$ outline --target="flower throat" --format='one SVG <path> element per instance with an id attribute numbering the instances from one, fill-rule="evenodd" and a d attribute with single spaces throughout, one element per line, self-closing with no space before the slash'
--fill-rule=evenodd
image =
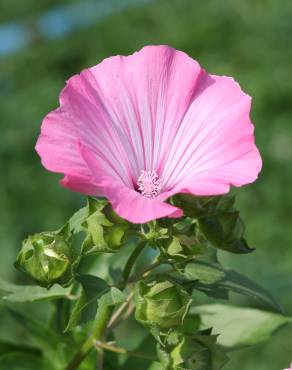
<path id="1" fill-rule="evenodd" d="M 142 170 L 137 182 L 138 189 L 144 197 L 148 198 L 149 199 L 153 199 L 160 193 L 161 189 L 161 178 L 160 180 L 156 172 L 157 171 L 146 171 Z"/>

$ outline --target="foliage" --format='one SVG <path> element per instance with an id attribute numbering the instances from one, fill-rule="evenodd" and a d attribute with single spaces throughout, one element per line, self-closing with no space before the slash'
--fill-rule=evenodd
<path id="1" fill-rule="evenodd" d="M 34 286 L 19 286 L 1 280 L 0 287 L 4 293 L 1 300 L 12 317 L 23 329 L 30 340 L 31 346 L 21 357 L 18 350 L 19 344 L 5 343 L 13 358 L 0 357 L 0 366 L 8 366 L 10 360 L 14 367 L 23 358 L 32 368 L 63 370 L 73 370 L 83 366 L 95 366 L 96 356 L 106 364 L 116 354 L 122 354 L 127 358 L 138 357 L 156 366 L 159 362 L 161 370 L 219 370 L 228 362 L 227 350 L 256 344 L 269 338 L 276 329 L 292 322 L 292 318 L 284 316 L 280 307 L 272 296 L 254 282 L 238 273 L 222 268 L 216 253 L 227 243 L 232 244 L 228 251 L 234 253 L 246 253 L 242 246 L 232 241 L 243 240 L 243 223 L 234 207 L 234 199 L 228 196 L 202 198 L 177 196 L 172 200 L 184 209 L 186 215 L 178 219 L 164 219 L 141 225 L 133 225 L 116 216 L 106 200 L 89 197 L 86 206 L 77 211 L 58 231 L 37 234 L 25 240 L 17 259 L 17 267 L 41 286 L 45 285 L 47 290 Z M 143 325 L 142 330 L 145 336 L 151 334 L 156 344 L 157 354 L 134 351 L 120 346 L 117 331 L 122 321 L 133 320 L 133 310 L 135 319 Z M 82 271 L 82 262 L 94 254 L 112 255 L 117 257 L 133 239 L 134 248 L 117 273 L 104 279 Z M 199 291 L 213 298 L 227 299 L 232 291 L 259 301 L 268 311 L 214 303 L 200 306 L 196 300 Z M 39 301 L 51 301 L 56 307 L 49 326 L 18 311 L 15 306 L 11 307 L 9 303 L 32 303 Z M 155 251 L 153 262 L 135 275 L 132 271 L 141 253 Z M 221 225 L 207 230 L 201 220 L 211 216 Z M 63 314 L 59 307 L 65 307 Z M 97 353 L 92 355 L 94 347 Z"/>
<path id="2" fill-rule="evenodd" d="M 23 284 L 32 282 L 11 268 L 22 239 L 38 230 L 55 230 L 81 203 L 80 197 L 63 189 L 56 184 L 57 176 L 44 172 L 33 149 L 42 117 L 50 110 L 57 106 L 57 95 L 67 78 L 84 68 L 95 64 L 108 55 L 130 53 L 146 44 L 166 43 L 189 53 L 208 70 L 218 74 L 234 75 L 244 88 L 253 98 L 252 118 L 255 124 L 257 141 L 264 159 L 264 169 L 258 182 L 250 188 L 242 189 L 237 197 L 237 202 L 247 224 L 247 235 L 252 247 L 258 248 L 255 253 L 240 256 L 219 252 L 220 259 L 227 266 L 251 277 L 268 288 L 283 304 L 288 313 L 292 314 L 291 285 L 291 212 L 292 200 L 290 186 L 292 180 L 291 163 L 291 83 L 287 76 L 291 76 L 291 24 L 292 8 L 290 0 L 244 1 L 228 0 L 224 1 L 208 0 L 201 4 L 188 0 L 158 0 L 147 6 L 120 12 L 88 29 L 74 33 L 60 40 L 48 41 L 41 39 L 34 28 L 35 14 L 60 2 L 53 0 L 46 2 L 3 0 L 0 6 L 1 22 L 27 18 L 31 32 L 35 32 L 35 42 L 25 50 L 0 61 L 0 83 L 1 87 L 0 112 L 1 138 L 0 155 L 1 181 L 0 185 L 1 211 L 0 233 L 1 241 L 1 276 L 11 281 L 21 283 L 20 289 L 24 291 Z M 291 359 L 291 332 L 289 328 L 274 336 L 270 342 L 230 354 L 231 360 L 226 369 L 255 370 L 280 369 L 286 367 Z M 11 319 L 6 313 L 6 307 L 9 302 L 3 301 L 0 321 L 2 338 L 13 342 L 12 348 L 8 342 L 7 356 L 3 366 L 5 370 L 14 366 L 14 356 L 22 361 L 23 367 L 40 369 L 37 351 L 28 349 L 26 358 L 18 339 L 26 340 L 27 336 Z M 130 245 L 124 247 L 116 256 L 93 254 L 84 259 L 80 267 L 81 272 L 106 277 L 109 272 L 113 276 L 118 275 L 126 255 L 131 249 Z M 68 306 L 76 304 L 76 300 L 57 300 L 41 303 L 17 303 L 17 310 L 29 313 L 49 327 L 56 307 L 63 317 L 60 324 L 63 331 L 67 321 Z M 203 282 L 197 282 L 196 304 L 210 303 L 210 298 L 206 298 L 200 294 L 226 299 L 225 284 L 234 287 L 233 292 L 238 291 L 238 284 L 229 280 L 215 282 L 216 276 L 206 278 L 204 265 L 197 268 L 196 274 Z M 117 327 L 132 345 L 131 350 L 144 350 L 151 347 L 152 340 L 143 337 L 140 330 L 131 321 Z M 131 357 L 124 362 L 124 369 L 148 367 L 138 359 Z M 234 304 L 248 303 L 239 294 L 230 292 L 229 296 Z M 136 265 L 142 269 L 152 254 L 144 254 Z M 20 294 L 15 295 L 0 288 L 4 295 L 19 300 Z M 252 298 L 252 305 L 262 309 L 262 300 Z M 112 359 L 105 365 L 113 369 L 118 364 Z M 175 237 L 170 252 L 178 246 Z M 58 286 L 53 286 L 47 293 L 54 293 Z M 80 341 L 80 334 L 76 328 L 75 338 Z M 206 279 L 215 283 L 216 289 L 210 284 L 206 284 Z M 84 363 L 83 368 L 91 369 L 92 365 Z M 245 282 L 243 291 L 249 290 Z M 272 310 L 264 304 L 264 310 Z"/>

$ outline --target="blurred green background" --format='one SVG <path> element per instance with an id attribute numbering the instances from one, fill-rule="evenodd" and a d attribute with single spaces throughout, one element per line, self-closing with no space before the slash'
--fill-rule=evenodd
<path id="1" fill-rule="evenodd" d="M 13 263 L 22 239 L 33 232 L 58 228 L 85 200 L 78 194 L 69 192 L 58 185 L 59 176 L 46 172 L 42 167 L 34 149 L 42 118 L 58 105 L 58 95 L 67 78 L 85 68 L 93 65 L 110 55 L 131 53 L 147 44 L 168 44 L 189 54 L 196 59 L 209 71 L 215 74 L 232 75 L 253 98 L 252 117 L 256 127 L 256 139 L 263 157 L 264 166 L 259 180 L 253 185 L 237 190 L 237 204 L 247 225 L 247 238 L 256 251 L 249 256 L 232 256 L 222 253 L 220 258 L 227 266 L 234 267 L 263 285 L 281 302 L 288 314 L 292 315 L 292 94 L 292 0 L 162 0 L 150 1 L 98 0 L 94 1 L 20 0 L 0 0 L 0 210 L 0 237 L 1 243 L 0 276 L 19 283 L 23 282 L 23 276 L 15 271 Z M 274 335 L 270 341 L 232 354 L 226 370 L 281 370 L 292 361 L 292 328 L 288 327 Z M 6 332 L 13 329 L 3 325 L 3 318 L 0 314 L 0 338 L 5 337 Z"/>

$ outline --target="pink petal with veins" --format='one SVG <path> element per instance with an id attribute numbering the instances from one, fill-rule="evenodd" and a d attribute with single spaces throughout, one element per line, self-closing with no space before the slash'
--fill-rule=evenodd
<path id="1" fill-rule="evenodd" d="M 44 165 L 48 170 L 64 174 L 62 185 L 85 194 L 106 196 L 120 216 L 134 223 L 142 223 L 162 217 L 178 217 L 182 215 L 181 210 L 165 202 L 171 196 L 177 193 L 191 193 L 199 196 L 224 194 L 228 192 L 231 186 L 241 186 L 255 181 L 261 169 L 261 158 L 254 142 L 253 126 L 249 118 L 251 99 L 232 78 L 210 75 L 203 70 L 198 63 L 184 53 L 167 46 L 148 46 L 130 56 L 117 56 L 106 59 L 96 66 L 85 70 L 69 79 L 60 96 L 60 107 L 45 117 L 36 147 Z"/>

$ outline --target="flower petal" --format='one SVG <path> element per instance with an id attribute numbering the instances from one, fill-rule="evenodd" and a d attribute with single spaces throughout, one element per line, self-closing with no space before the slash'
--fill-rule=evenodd
<path id="1" fill-rule="evenodd" d="M 52 171 L 61 172 L 67 175 L 77 175 L 80 170 L 82 175 L 87 177 L 86 167 L 80 158 L 77 147 L 79 139 L 91 150 L 109 164 L 113 177 L 121 179 L 128 187 L 135 186 L 141 170 L 155 170 L 159 173 L 162 169 L 163 160 L 166 156 L 176 129 L 185 114 L 194 94 L 197 79 L 201 72 L 199 64 L 184 53 L 167 46 L 148 46 L 130 56 L 117 56 L 106 59 L 96 66 L 85 70 L 69 79 L 60 96 L 60 108 L 48 115 L 43 122 L 42 129 L 42 134 L 37 143 L 37 150 L 45 167 Z"/>
<path id="2" fill-rule="evenodd" d="M 51 171 L 63 173 L 65 177 L 61 182 L 65 187 L 91 195 L 102 195 L 108 197 L 119 214 L 136 222 L 147 219 L 179 215 L 181 211 L 161 201 L 178 192 L 190 192 L 196 195 L 216 195 L 228 192 L 231 185 L 240 186 L 255 180 L 261 168 L 261 158 L 254 143 L 253 126 L 249 119 L 251 98 L 242 92 L 238 84 L 231 78 L 208 75 L 197 62 L 184 53 L 166 46 L 149 46 L 130 56 L 117 56 L 106 59 L 101 63 L 70 78 L 60 96 L 60 108 L 48 114 L 42 125 L 42 131 L 36 147 L 44 166 Z M 162 181 L 163 192 L 155 199 L 144 199 L 135 189 L 142 170 L 156 172 Z"/>
<path id="3" fill-rule="evenodd" d="M 175 218 L 183 216 L 182 210 L 167 203 L 160 201 L 156 198 L 157 199 L 149 199 L 143 196 L 137 192 L 133 190 L 123 187 L 124 188 L 117 189 L 111 188 L 107 195 L 107 196 L 113 207 L 116 213 L 121 217 L 133 223 L 138 223 L 140 224 L 148 222 L 152 220 L 167 217 Z"/>
<path id="4" fill-rule="evenodd" d="M 169 190 L 168 194 L 181 191 L 185 189 L 193 189 L 191 192 L 197 195 L 215 195 L 228 192 L 230 185 L 239 186 L 252 182 L 256 179 L 261 168 L 261 159 L 254 142 L 253 126 L 249 118 L 251 100 L 249 96 L 244 93 L 233 79 L 228 77 L 210 76 L 206 74 L 201 75 L 197 90 L 192 103 L 179 128 L 175 137 L 162 173 L 166 186 Z"/>
<path id="5" fill-rule="evenodd" d="M 107 176 L 96 157 L 89 149 L 82 145 L 80 145 L 80 150 L 82 155 L 88 166 L 92 172 L 92 182 L 100 189 L 102 189 L 103 194 L 107 197 L 116 213 L 121 217 L 133 223 L 145 223 L 151 220 L 166 217 L 180 217 L 184 214 L 181 209 L 160 201 L 157 199 L 149 199 L 143 196 L 138 192 L 127 187 L 121 182 L 115 181 L 109 176 Z"/>
<path id="6" fill-rule="evenodd" d="M 167 46 L 148 46 L 130 56 L 125 57 L 119 56 L 108 58 L 96 66 L 84 71 L 78 76 L 71 77 L 61 96 L 61 104 L 66 110 L 71 112 L 83 122 L 89 122 L 87 125 L 97 145 L 106 146 L 108 151 L 112 148 L 112 162 L 116 154 L 116 159 L 131 168 L 131 174 L 135 180 L 139 177 L 141 170 L 155 170 L 159 172 L 164 155 L 167 151 L 175 131 L 176 126 L 179 125 L 192 99 L 195 89 L 197 79 L 201 72 L 199 64 L 184 53 Z M 92 150 L 93 145 L 89 145 Z"/>
<path id="7" fill-rule="evenodd" d="M 72 123 L 62 108 L 58 108 L 47 115 L 43 121 L 41 130 L 41 134 L 38 139 L 36 146 L 36 150 L 41 158 L 44 167 L 51 171 L 72 175 L 80 175 L 85 177 L 89 174 L 87 167 L 79 153 L 78 146 L 78 137 L 74 132 Z"/>
<path id="8" fill-rule="evenodd" d="M 91 176 L 89 177 L 75 176 L 70 176 L 66 175 L 61 181 L 60 179 L 60 184 L 64 187 L 68 188 L 71 190 L 82 193 L 88 195 L 95 196 L 99 195 L 102 196 L 104 195 L 102 191 L 98 186 L 94 185 L 91 181 Z"/>

